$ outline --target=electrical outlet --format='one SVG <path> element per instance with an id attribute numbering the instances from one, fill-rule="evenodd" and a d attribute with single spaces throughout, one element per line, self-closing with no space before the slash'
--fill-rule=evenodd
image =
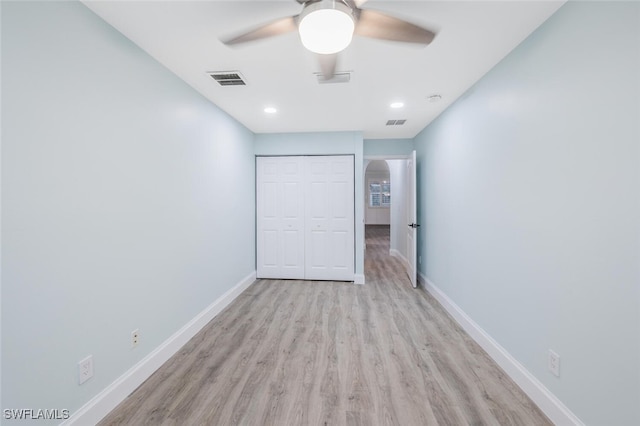
<path id="1" fill-rule="evenodd" d="M 131 344 L 132 348 L 135 348 L 139 343 L 139 329 L 136 329 L 131 332 Z"/>
<path id="2" fill-rule="evenodd" d="M 548 368 L 551 373 L 558 377 L 559 377 L 560 373 L 560 356 L 552 350 L 550 349 L 548 353 Z"/>
<path id="3" fill-rule="evenodd" d="M 92 377 L 93 377 L 93 359 L 91 354 L 89 356 L 78 362 L 78 384 L 81 385 Z"/>

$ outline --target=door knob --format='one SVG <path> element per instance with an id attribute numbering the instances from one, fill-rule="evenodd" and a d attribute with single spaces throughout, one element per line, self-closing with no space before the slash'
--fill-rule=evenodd
<path id="1" fill-rule="evenodd" d="M 421 225 L 414 223 L 410 223 L 412 224 L 408 224 L 408 227 L 415 228 L 419 227 Z"/>

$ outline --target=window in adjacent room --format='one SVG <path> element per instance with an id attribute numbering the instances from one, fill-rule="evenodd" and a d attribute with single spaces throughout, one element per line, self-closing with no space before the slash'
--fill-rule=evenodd
<path id="1" fill-rule="evenodd" d="M 369 180 L 369 207 L 384 207 L 388 208 L 390 205 L 390 181 Z"/>

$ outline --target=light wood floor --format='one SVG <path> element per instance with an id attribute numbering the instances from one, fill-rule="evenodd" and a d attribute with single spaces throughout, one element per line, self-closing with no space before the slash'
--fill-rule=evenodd
<path id="1" fill-rule="evenodd" d="M 471 338 L 455 324 L 434 299 L 423 290 L 412 288 L 399 262 L 389 256 L 388 227 L 367 227 L 366 285 L 358 286 L 351 283 L 259 280 L 240 296 L 102 421 L 101 425 L 394 425 L 546 425 L 551 423 Z"/>

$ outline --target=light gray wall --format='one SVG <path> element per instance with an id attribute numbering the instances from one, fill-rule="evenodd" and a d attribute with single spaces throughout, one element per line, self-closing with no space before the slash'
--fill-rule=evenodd
<path id="1" fill-rule="evenodd" d="M 414 149 L 414 143 L 413 139 L 364 139 L 364 153 L 365 157 L 370 156 L 406 156 L 410 155 Z"/>
<path id="2" fill-rule="evenodd" d="M 356 246 L 355 261 L 355 274 L 364 276 L 364 229 L 363 156 L 363 140 L 361 132 L 323 132 L 319 133 L 294 133 L 256 134 L 255 139 L 255 154 L 259 156 L 276 155 L 337 155 L 350 154 L 354 155 L 355 191 L 355 242 Z"/>
<path id="3" fill-rule="evenodd" d="M 640 2 L 569 2 L 441 116 L 414 139 L 419 154 L 420 218 L 419 252 L 424 260 L 420 270 L 588 425 L 640 425 L 640 15 Z M 561 374 L 558 379 L 547 371 L 547 351 L 550 347 L 561 356 Z"/>
<path id="4" fill-rule="evenodd" d="M 254 189 L 254 135 L 193 90 L 81 4 L 68 2 L 2 2 L 2 408 L 56 408 L 74 411 L 116 379 L 233 286 L 255 270 Z M 77 383 L 77 362 L 91 353 L 94 358 L 95 376 L 80 387 Z M 139 327 L 141 343 L 134 351 L 130 348 L 130 332 Z"/>

